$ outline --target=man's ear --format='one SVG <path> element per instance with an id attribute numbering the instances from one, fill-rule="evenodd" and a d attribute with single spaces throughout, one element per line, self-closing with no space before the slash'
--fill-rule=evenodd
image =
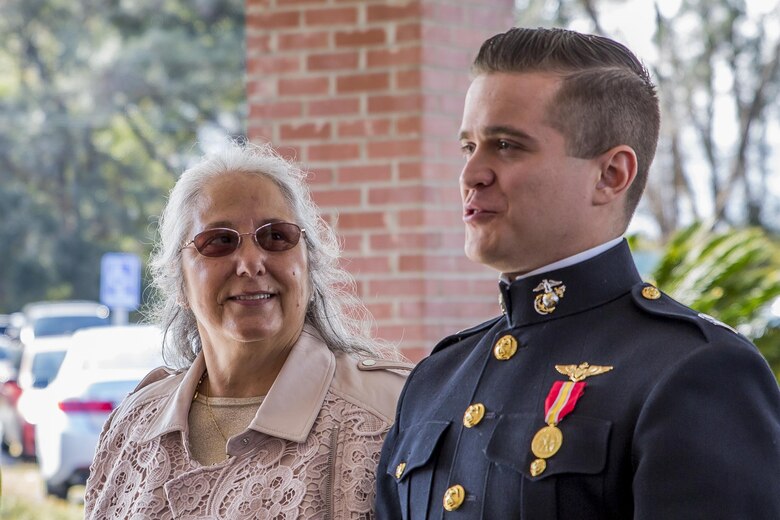
<path id="1" fill-rule="evenodd" d="M 594 205 L 602 205 L 607 204 L 624 195 L 636 177 L 637 171 L 637 159 L 634 150 L 626 145 L 619 145 L 609 150 L 600 156 L 599 161 L 601 173 L 595 187 L 593 201 Z"/>

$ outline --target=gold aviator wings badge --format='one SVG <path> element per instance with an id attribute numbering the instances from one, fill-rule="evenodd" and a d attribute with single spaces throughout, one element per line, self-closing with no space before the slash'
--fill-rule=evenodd
<path id="1" fill-rule="evenodd" d="M 560 373 L 569 377 L 571 381 L 576 382 L 583 381 L 588 377 L 602 374 L 611 370 L 615 367 L 611 366 L 607 366 L 591 365 L 585 362 L 578 365 L 555 365 L 556 370 Z"/>

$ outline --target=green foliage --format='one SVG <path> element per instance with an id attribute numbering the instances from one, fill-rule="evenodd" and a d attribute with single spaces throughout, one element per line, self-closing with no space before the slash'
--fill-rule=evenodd
<path id="1" fill-rule="evenodd" d="M 132 1 L 6 0 L 0 6 L 0 109 L 5 124 L 0 127 L 0 215 L 4 224 L 0 230 L 0 313 L 17 310 L 28 301 L 53 298 L 98 298 L 99 289 L 99 259 L 107 251 L 133 252 L 146 259 L 153 239 L 150 224 L 161 209 L 168 191 L 193 154 L 199 154 L 196 143 L 208 131 L 222 135 L 245 134 L 244 53 L 244 3 L 239 0 L 136 0 Z"/>
<path id="2" fill-rule="evenodd" d="M 780 379 L 780 323 L 775 323 L 774 326 L 769 326 L 765 328 L 761 336 L 754 340 L 755 343 L 767 359 L 779 381 Z"/>
<path id="3" fill-rule="evenodd" d="M 759 228 L 751 228 L 713 232 L 703 223 L 696 223 L 677 232 L 667 245 L 663 256 L 654 273 L 655 283 L 666 292 L 692 308 L 711 315 L 726 323 L 736 327 L 755 341 L 774 368 L 780 375 L 780 331 L 773 327 L 767 307 L 780 295 L 780 246 Z"/>

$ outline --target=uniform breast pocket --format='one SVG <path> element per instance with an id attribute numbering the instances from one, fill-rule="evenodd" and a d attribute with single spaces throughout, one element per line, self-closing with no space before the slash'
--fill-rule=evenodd
<path id="1" fill-rule="evenodd" d="M 410 426 L 399 432 L 392 455 L 387 466 L 387 473 L 397 480 L 398 488 L 398 495 L 404 520 L 412 519 L 409 512 L 410 504 L 414 504 L 416 509 L 424 511 L 427 509 L 435 456 L 439 443 L 450 423 L 449 421 L 431 421 Z"/>
<path id="2" fill-rule="evenodd" d="M 558 425 L 562 438 L 558 452 L 535 465 L 536 471 L 532 474 L 531 466 L 538 458 L 531 450 L 532 440 L 541 427 L 538 414 L 508 414 L 499 417 L 485 451 L 487 458 L 494 464 L 487 489 L 497 494 L 496 499 L 500 502 L 500 495 L 516 497 L 521 514 L 519 518 L 530 518 L 536 520 L 564 518 L 577 518 L 581 520 L 602 518 L 604 485 L 602 476 L 607 460 L 611 422 L 594 418 L 570 415 Z"/>

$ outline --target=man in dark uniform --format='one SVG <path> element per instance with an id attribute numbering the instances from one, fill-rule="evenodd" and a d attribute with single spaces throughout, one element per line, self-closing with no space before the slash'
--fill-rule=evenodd
<path id="1" fill-rule="evenodd" d="M 468 258 L 499 270 L 502 316 L 444 339 L 409 377 L 379 463 L 376 506 L 378 519 L 633 519 L 780 519 L 780 392 L 775 377 L 753 344 L 724 324 L 679 304 L 639 277 L 623 235 L 643 190 L 659 133 L 659 103 L 647 71 L 627 48 L 607 38 L 554 29 L 514 29 L 485 41 L 473 65 L 474 78 L 466 98 L 460 137 L 465 163 L 460 178 Z"/>

